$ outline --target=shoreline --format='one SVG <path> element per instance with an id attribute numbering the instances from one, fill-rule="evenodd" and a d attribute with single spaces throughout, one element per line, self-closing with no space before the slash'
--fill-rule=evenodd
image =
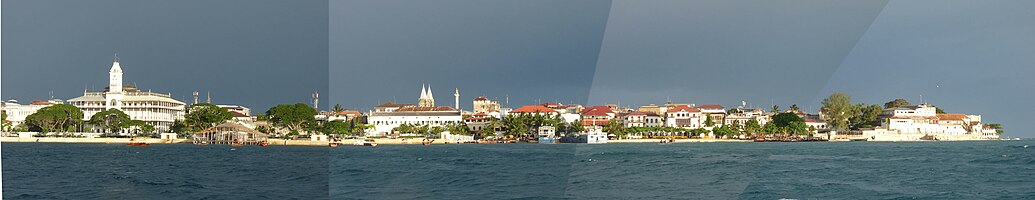
<path id="1" fill-rule="evenodd" d="M 131 138 L 78 138 L 56 137 L 34 137 L 30 138 L 8 137 L 0 137 L 0 142 L 5 143 L 61 143 L 102 144 L 126 144 L 132 142 L 145 142 L 151 144 L 191 144 L 190 140 L 186 139 L 167 140 L 155 138 L 138 138 L 132 141 Z M 326 141 L 292 140 L 278 139 L 270 139 L 270 146 L 329 146 L 330 142 Z M 732 143 L 755 142 L 751 140 L 725 139 L 676 139 L 672 143 Z M 422 141 L 418 139 L 373 139 L 376 144 L 383 145 L 422 145 Z M 611 144 L 640 143 L 660 143 L 661 139 L 623 139 L 621 140 L 609 140 L 602 145 Z M 861 142 L 944 142 L 967 141 L 1010 141 L 1015 139 L 1004 139 L 995 140 L 946 140 L 936 141 L 926 140 L 904 141 L 858 141 Z M 432 142 L 432 144 L 442 145 L 475 144 L 452 141 L 448 141 L 439 139 Z M 344 146 L 350 146 L 357 142 L 364 141 L 360 139 L 345 139 L 338 143 Z M 553 143 L 556 144 L 585 144 L 583 143 Z M 851 142 L 849 141 L 826 141 L 829 142 Z M 521 144 L 539 144 L 537 143 L 518 143 Z M 490 143 L 493 144 L 508 144 L 506 143 Z"/>

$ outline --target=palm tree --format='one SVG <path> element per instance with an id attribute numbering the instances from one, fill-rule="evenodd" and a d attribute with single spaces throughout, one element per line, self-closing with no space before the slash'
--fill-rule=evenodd
<path id="1" fill-rule="evenodd" d="M 336 113 L 344 111 L 344 108 L 339 104 L 335 104 L 335 105 L 332 110 L 332 111 Z"/>

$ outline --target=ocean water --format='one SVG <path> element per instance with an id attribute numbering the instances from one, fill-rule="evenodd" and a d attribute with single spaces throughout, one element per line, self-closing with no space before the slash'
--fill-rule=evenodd
<path id="1" fill-rule="evenodd" d="M 283 146 L 272 148 L 264 148 L 255 146 L 237 147 L 230 151 L 231 147 L 224 145 L 196 146 L 188 144 L 168 145 L 153 145 L 146 147 L 132 147 L 120 144 L 2 143 L 3 199 L 327 199 L 328 181 L 327 171 L 328 155 L 327 147 L 305 147 Z"/>
<path id="2" fill-rule="evenodd" d="M 823 143 L 736 143 L 612 144 L 604 145 L 566 144 L 460 145 L 351 147 L 331 150 L 330 196 L 334 199 L 1035 199 L 1035 147 L 1023 148 L 1035 142 L 1029 141 L 924 142 L 877 143 L 873 142 Z"/>
<path id="3" fill-rule="evenodd" d="M 924 142 L 879 143 L 869 142 L 827 143 L 733 143 L 617 144 L 597 145 L 573 144 L 433 145 L 428 147 L 411 145 L 383 145 L 376 147 L 238 147 L 232 152 L 229 146 L 157 145 L 146 147 L 92 144 L 2 143 L 3 199 L 477 199 L 1035 199 L 1035 147 L 1023 148 L 1035 141 Z"/>

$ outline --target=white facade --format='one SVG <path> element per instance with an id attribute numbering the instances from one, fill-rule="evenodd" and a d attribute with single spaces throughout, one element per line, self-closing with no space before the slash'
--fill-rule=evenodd
<path id="1" fill-rule="evenodd" d="M 665 125 L 669 127 L 697 128 L 703 128 L 705 118 L 702 114 L 700 110 L 692 108 L 685 106 L 678 106 L 668 110 L 666 114 L 666 118 Z"/>
<path id="2" fill-rule="evenodd" d="M 83 96 L 68 100 L 69 104 L 79 107 L 84 112 L 84 120 L 88 120 L 95 114 L 104 110 L 111 109 L 117 109 L 122 111 L 134 120 L 140 120 L 155 127 L 158 132 L 166 132 L 176 120 L 183 119 L 185 107 L 184 103 L 173 98 L 167 94 L 141 91 L 134 86 L 124 86 L 122 82 L 123 80 L 123 72 L 119 62 L 118 57 L 116 57 L 109 72 L 109 85 L 106 91 L 100 92 L 84 92 Z"/>
<path id="3" fill-rule="evenodd" d="M 1000 137 L 982 123 L 980 115 L 950 114 L 936 114 L 936 107 L 926 104 L 919 104 L 921 105 L 894 108 L 884 109 L 881 127 L 886 128 L 888 134 L 904 134 L 929 135 L 938 138 L 960 138 L 960 136 L 965 136 L 969 138 L 982 138 L 989 139 Z"/>
<path id="4" fill-rule="evenodd" d="M 412 104 L 397 104 L 389 102 L 375 107 L 376 110 L 369 113 L 367 118 L 368 124 L 373 125 L 374 129 L 366 134 L 369 136 L 386 136 L 392 134 L 392 130 L 397 127 L 404 124 L 417 125 L 419 126 L 426 125 L 430 127 L 441 127 L 450 124 L 463 122 L 462 112 L 456 109 L 446 106 L 435 106 L 432 92 L 430 87 L 426 88 L 422 86 L 421 95 L 416 106 Z M 458 99 L 458 95 L 453 96 Z"/>
<path id="5" fill-rule="evenodd" d="M 24 105 L 20 104 L 15 100 L 11 100 L 4 102 L 0 102 L 0 110 L 8 115 L 6 120 L 12 123 L 10 129 L 16 127 L 24 123 L 26 117 L 45 107 L 55 104 L 59 104 L 63 103 L 59 100 L 53 100 L 45 102 L 35 102 L 31 104 Z M 8 131 L 7 129 L 2 131 Z"/>

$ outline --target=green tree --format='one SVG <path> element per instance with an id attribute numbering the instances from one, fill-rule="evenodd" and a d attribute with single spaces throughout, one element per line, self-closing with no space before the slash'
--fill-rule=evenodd
<path id="1" fill-rule="evenodd" d="M 784 113 L 780 113 L 772 117 L 772 123 L 778 127 L 787 127 L 793 122 L 804 122 L 804 120 L 794 113 L 790 113 L 786 112 Z"/>
<path id="2" fill-rule="evenodd" d="M 849 120 L 851 123 L 850 127 L 855 129 L 862 128 L 870 128 L 874 126 L 879 125 L 880 121 L 879 117 L 883 112 L 883 108 L 880 106 L 875 104 L 871 105 L 861 104 L 857 104 L 853 106 L 853 116 L 851 116 Z"/>
<path id="3" fill-rule="evenodd" d="M 823 104 L 821 111 L 824 115 L 831 128 L 837 130 L 843 130 L 849 128 L 849 124 L 848 119 L 853 113 L 851 98 L 849 95 L 842 93 L 835 93 L 823 100 L 822 104 Z"/>
<path id="4" fill-rule="evenodd" d="M 792 134 L 797 135 L 807 135 L 811 132 L 809 132 L 809 128 L 805 123 L 804 121 L 792 121 L 787 128 L 787 131 Z"/>
<path id="5" fill-rule="evenodd" d="M 626 133 L 624 125 L 616 120 L 617 119 L 612 119 L 603 127 L 603 131 L 608 133 L 609 134 L 613 134 L 617 137 L 620 138 L 624 138 L 626 135 Z"/>
<path id="6" fill-rule="evenodd" d="M 707 114 L 706 117 L 705 122 L 705 126 L 710 127 L 714 127 L 715 125 L 713 118 L 711 115 L 712 114 Z"/>
<path id="7" fill-rule="evenodd" d="M 329 135 L 334 135 L 347 134 L 352 132 L 351 125 L 348 123 L 341 121 L 329 121 L 322 124 L 321 131 L 322 132 Z"/>
<path id="8" fill-rule="evenodd" d="M 298 103 L 296 104 L 283 104 L 270 108 L 266 113 L 270 120 L 274 125 L 286 128 L 291 131 L 297 133 L 316 121 L 314 116 L 318 113 L 316 110 L 304 103 Z"/>
<path id="9" fill-rule="evenodd" d="M 212 104 L 202 103 L 192 105 L 188 110 L 184 118 L 188 131 L 195 132 L 203 130 L 225 122 L 233 118 L 233 115 L 227 110 Z"/>
<path id="10" fill-rule="evenodd" d="M 945 111 L 939 107 L 936 107 L 936 114 L 946 114 L 946 111 Z"/>
<path id="11" fill-rule="evenodd" d="M 131 120 L 129 116 L 120 110 L 116 109 L 107 109 L 109 110 L 102 111 L 95 114 L 90 118 L 89 123 L 102 127 L 106 135 L 109 134 L 118 133 L 122 129 L 128 127 L 129 123 Z"/>
<path id="12" fill-rule="evenodd" d="M 332 111 L 336 113 L 344 111 L 344 108 L 339 104 L 335 104 L 332 110 Z"/>
<path id="13" fill-rule="evenodd" d="M 989 127 L 996 130 L 997 134 L 1003 134 L 1005 131 L 1002 126 L 1001 124 L 995 123 L 987 124 Z"/>
<path id="14" fill-rule="evenodd" d="M 912 104 L 906 100 L 904 99 L 899 98 L 885 103 L 884 106 L 884 108 L 895 108 L 905 106 L 911 106 Z"/>
<path id="15" fill-rule="evenodd" d="M 745 123 L 744 130 L 746 134 L 754 135 L 759 133 L 762 129 L 761 125 L 759 124 L 757 120 L 751 119 Z"/>
<path id="16" fill-rule="evenodd" d="M 772 105 L 771 110 L 770 112 L 774 113 L 778 113 L 779 111 L 779 106 L 777 105 Z"/>
<path id="17" fill-rule="evenodd" d="M 580 132 L 585 131 L 585 128 L 582 123 L 581 120 L 577 120 L 570 123 L 566 126 L 567 130 L 565 131 L 568 136 L 573 136 Z"/>
<path id="18" fill-rule="evenodd" d="M 766 135 L 773 135 L 778 133 L 781 132 L 780 127 L 777 126 L 773 123 L 767 123 L 761 128 L 760 132 Z"/>
<path id="19" fill-rule="evenodd" d="M 11 122 L 7 120 L 8 116 L 6 113 L 6 111 L 2 111 L 4 112 L 0 113 L 0 121 L 2 121 L 2 126 L 0 126 L 0 131 L 10 131 L 10 130 L 12 127 L 12 122 Z"/>
<path id="20" fill-rule="evenodd" d="M 691 129 L 690 131 L 693 135 L 698 136 L 704 136 L 705 133 L 709 133 L 710 131 L 706 129 L 702 128 L 694 128 L 696 129 Z"/>
<path id="21" fill-rule="evenodd" d="M 25 118 L 25 122 L 29 124 L 32 127 L 38 128 L 42 133 L 64 131 L 69 130 L 69 127 L 74 127 L 82 124 L 83 112 L 78 107 L 66 104 L 57 104 L 42 108 L 31 114 Z"/>
<path id="22" fill-rule="evenodd" d="M 445 130 L 450 132 L 450 134 L 459 135 L 470 135 L 471 133 L 470 129 L 469 128 L 466 123 L 462 122 L 458 122 L 460 123 L 448 123 Z"/>
<path id="23" fill-rule="evenodd" d="M 799 109 L 798 105 L 794 104 L 790 106 L 790 110 L 796 111 L 800 111 L 800 107 Z"/>
<path id="24" fill-rule="evenodd" d="M 727 137 L 731 137 L 735 135 L 736 133 L 736 131 L 732 128 L 728 126 L 721 126 L 714 129 L 713 130 L 713 131 L 718 138 Z"/>

